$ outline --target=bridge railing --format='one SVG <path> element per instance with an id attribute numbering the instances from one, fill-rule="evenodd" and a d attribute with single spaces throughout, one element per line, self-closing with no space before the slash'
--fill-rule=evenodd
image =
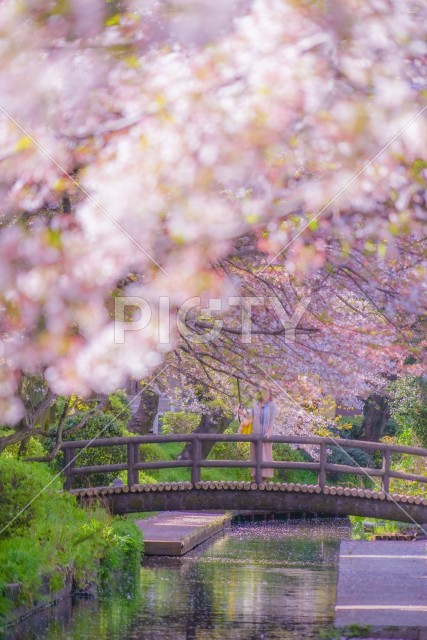
<path id="1" fill-rule="evenodd" d="M 427 459 L 427 449 L 382 443 L 313 436 L 295 436 L 275 435 L 266 439 L 257 434 L 246 435 L 234 434 L 207 434 L 194 432 L 189 434 L 133 436 L 63 442 L 64 457 L 65 489 L 71 488 L 75 476 L 95 473 L 127 471 L 127 481 L 129 486 L 139 483 L 139 470 L 161 469 L 186 467 L 191 469 L 191 480 L 193 484 L 200 481 L 202 468 L 251 468 L 255 470 L 254 482 L 261 483 L 264 468 L 295 470 L 308 470 L 318 473 L 318 483 L 321 488 L 325 487 L 328 473 L 349 474 L 380 478 L 383 491 L 388 493 L 390 489 L 390 479 L 396 479 L 427 484 L 427 476 L 394 471 L 391 467 L 391 457 L 393 453 L 405 454 Z M 264 442 L 285 444 L 314 445 L 319 447 L 319 460 L 312 462 L 278 461 L 264 462 L 262 458 L 262 446 Z M 208 460 L 202 456 L 202 442 L 252 442 L 255 447 L 255 461 L 229 460 Z M 382 454 L 382 468 L 373 468 L 331 463 L 327 461 L 328 448 L 339 447 L 343 449 L 356 448 Z M 140 461 L 140 445 L 155 443 L 169 443 L 171 442 L 191 443 L 191 458 L 179 460 Z M 127 461 L 123 463 L 86 466 L 77 467 L 75 462 L 78 457 L 78 452 L 87 448 L 106 447 L 123 446 L 127 448 Z"/>

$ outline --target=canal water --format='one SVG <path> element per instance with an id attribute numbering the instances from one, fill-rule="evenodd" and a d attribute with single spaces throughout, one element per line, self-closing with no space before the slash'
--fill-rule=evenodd
<path id="1" fill-rule="evenodd" d="M 256 640 L 263 639 L 298 640 L 318 638 L 321 630 L 333 624 L 339 549 L 340 540 L 352 537 L 347 520 L 307 520 L 294 522 L 276 521 L 235 524 L 225 532 L 181 558 L 145 558 L 136 581 L 116 589 L 114 584 L 110 593 L 97 600 L 66 601 L 57 607 L 28 620 L 9 637 L 18 640 L 132 640 Z"/>

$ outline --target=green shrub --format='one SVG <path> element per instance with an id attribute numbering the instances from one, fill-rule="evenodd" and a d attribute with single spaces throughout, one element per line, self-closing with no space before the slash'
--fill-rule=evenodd
<path id="1" fill-rule="evenodd" d="M 414 407 L 412 419 L 413 419 L 413 428 L 416 436 L 421 446 L 422 447 L 427 448 L 427 402 L 424 402 Z"/>
<path id="2" fill-rule="evenodd" d="M 396 423 L 395 434 L 398 444 L 427 447 L 427 386 L 425 380 L 409 375 L 405 375 L 393 382 L 389 385 L 391 413 Z"/>
<path id="3" fill-rule="evenodd" d="M 309 453 L 302 449 L 293 449 L 287 444 L 275 444 L 273 447 L 273 459 L 279 461 L 312 462 L 313 460 Z M 317 484 L 317 474 L 307 470 L 280 469 L 275 471 L 275 480 L 279 482 L 288 482 L 312 484 Z"/>
<path id="4" fill-rule="evenodd" d="M 129 400 L 126 393 L 120 390 L 109 396 L 108 401 L 107 410 L 117 419 L 122 423 L 127 424 L 131 417 L 131 411 L 129 405 Z"/>
<path id="5" fill-rule="evenodd" d="M 375 459 L 367 452 L 361 449 L 355 448 L 348 448 L 342 449 L 338 447 L 331 447 L 332 450 L 327 459 L 329 463 L 355 467 L 370 468 L 376 468 L 382 459 L 377 457 Z M 371 479 L 365 475 L 355 475 L 332 472 L 328 472 L 328 480 L 332 482 L 341 484 L 348 482 L 354 484 L 358 484 L 362 483 L 366 488 L 372 487 L 373 483 Z"/>
<path id="6" fill-rule="evenodd" d="M 333 431 L 334 435 L 340 438 L 349 439 L 359 439 L 362 433 L 363 416 L 362 415 L 358 416 L 340 416 L 337 426 Z"/>
<path id="7" fill-rule="evenodd" d="M 193 432 L 198 426 L 200 422 L 200 416 L 194 413 L 182 411 L 177 412 L 166 412 L 163 414 L 162 429 L 162 434 L 187 434 Z"/>
<path id="8" fill-rule="evenodd" d="M 69 431 L 63 439 L 67 441 L 88 440 L 97 438 L 120 437 L 129 435 L 126 429 L 126 422 L 115 417 L 114 413 L 109 411 L 92 414 L 84 426 L 73 431 L 73 427 L 78 425 L 82 418 L 81 414 L 71 415 L 65 422 L 65 432 Z M 107 447 L 89 447 L 84 450 L 76 451 L 77 456 L 75 467 L 123 463 L 127 462 L 127 448 L 122 445 Z M 75 476 L 73 480 L 73 487 L 106 486 L 119 476 L 119 472 L 104 472 Z M 55 468 L 60 469 L 63 464 L 63 455 L 62 453 L 55 459 Z"/>
<path id="9" fill-rule="evenodd" d="M 43 457 L 46 453 L 43 445 L 38 439 L 34 437 L 29 437 L 25 444 L 22 448 L 20 443 L 16 443 L 7 447 L 4 451 L 2 455 L 9 457 L 16 458 L 21 457 L 26 458 L 39 457 Z"/>
<path id="10" fill-rule="evenodd" d="M 139 453 L 140 461 L 147 462 L 151 462 L 160 460 L 165 459 L 165 450 L 163 446 L 159 444 L 153 443 L 145 444 L 139 447 Z"/>
<path id="11" fill-rule="evenodd" d="M 373 468 L 374 463 L 371 455 L 367 452 L 358 448 L 347 448 L 343 449 L 339 447 L 331 447 L 331 452 L 328 456 L 328 462 L 336 464 L 358 467 L 356 466 Z"/>
<path id="12" fill-rule="evenodd" d="M 0 456 L 0 493 L 1 497 L 0 522 L 0 539 L 14 535 L 18 535 L 27 528 L 39 510 L 39 501 L 31 501 L 43 488 L 51 482 L 51 476 L 44 465 L 35 463 L 31 464 L 10 457 Z"/>
<path id="13" fill-rule="evenodd" d="M 248 460 L 250 455 L 250 443 L 246 442 L 216 442 L 210 452 L 208 458 L 215 460 Z M 233 428 L 227 428 L 224 432 L 224 434 L 233 434 L 234 432 Z"/>
<path id="14" fill-rule="evenodd" d="M 148 470 L 148 472 L 145 472 L 140 470 L 139 473 L 139 483 L 142 484 L 152 484 L 157 482 L 156 478 L 149 472 L 152 470 Z M 120 472 L 118 477 L 122 480 L 124 484 L 127 484 L 128 480 L 127 473 L 127 471 L 123 471 L 121 472 Z"/>

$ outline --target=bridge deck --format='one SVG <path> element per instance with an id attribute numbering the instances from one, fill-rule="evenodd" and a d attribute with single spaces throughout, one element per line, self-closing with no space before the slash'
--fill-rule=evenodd
<path id="1" fill-rule="evenodd" d="M 168 555 L 179 556 L 184 554 L 221 531 L 231 522 L 231 514 L 222 512 L 165 512 L 154 517 L 135 521 L 144 534 L 144 554 L 149 555 Z"/>
<path id="2" fill-rule="evenodd" d="M 341 545 L 339 565 L 339 573 L 335 624 L 339 627 L 351 624 L 368 624 L 378 627 L 410 627 L 427 628 L 427 544 L 422 541 L 411 542 L 379 541 L 343 541 Z"/>
<path id="3" fill-rule="evenodd" d="M 317 485 L 302 485 L 291 483 L 217 482 L 195 482 L 149 484 L 117 487 L 106 487 L 72 490 L 79 500 L 86 503 L 99 500 L 115 514 L 148 511 L 184 511 L 265 510 L 277 513 L 289 513 L 304 512 L 336 516 L 355 515 L 423 524 L 427 522 L 427 499 L 419 496 L 407 496 L 354 488 L 338 487 L 321 487 Z"/>

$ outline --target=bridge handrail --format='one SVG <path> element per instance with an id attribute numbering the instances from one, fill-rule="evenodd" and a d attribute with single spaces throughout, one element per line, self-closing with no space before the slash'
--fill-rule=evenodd
<path id="1" fill-rule="evenodd" d="M 138 483 L 139 470 L 187 467 L 191 467 L 191 478 L 193 483 L 200 481 L 202 467 L 255 468 L 255 482 L 261 482 L 263 468 L 292 469 L 318 471 L 318 485 L 323 488 L 326 484 L 326 476 L 328 472 L 357 474 L 381 478 L 383 491 L 388 492 L 391 478 L 423 483 L 427 484 L 427 476 L 398 472 L 391 470 L 391 453 L 400 453 L 427 458 L 427 449 L 382 443 L 315 436 L 297 436 L 275 435 L 265 439 L 259 434 L 242 435 L 238 434 L 210 434 L 193 432 L 189 434 L 152 435 L 105 438 L 90 440 L 66 441 L 60 446 L 64 451 L 64 471 L 66 476 L 65 489 L 71 487 L 74 476 L 95 473 L 127 470 L 129 487 Z M 262 444 L 266 442 L 288 444 L 307 444 L 320 446 L 319 462 L 300 462 L 286 461 L 262 462 Z M 254 442 L 256 449 L 256 462 L 234 460 L 208 460 L 203 458 L 201 446 L 203 442 Z M 91 447 L 120 446 L 127 446 L 127 462 L 107 465 L 97 465 L 86 467 L 75 467 L 72 450 Z M 365 468 L 327 462 L 327 449 L 334 446 L 382 452 L 383 461 L 382 468 Z M 139 462 L 139 445 L 164 442 L 184 442 L 191 443 L 191 459 L 166 461 Z"/>
<path id="2" fill-rule="evenodd" d="M 187 434 L 178 434 L 135 436 L 130 436 L 107 438 L 101 438 L 94 440 L 64 441 L 61 448 L 76 448 L 80 449 L 89 446 L 93 447 L 110 446 L 129 444 L 144 444 L 174 442 L 190 442 L 194 440 L 226 442 L 254 442 L 259 439 L 259 435 L 255 434 L 244 435 L 236 434 L 218 434 L 194 433 Z M 427 457 L 427 449 L 386 443 L 336 438 L 329 436 L 298 436 L 274 435 L 269 437 L 268 442 L 277 443 L 300 444 L 309 444 L 318 445 L 324 442 L 330 446 L 339 446 L 345 448 L 354 448 L 383 451 L 387 450 L 419 456 Z"/>

